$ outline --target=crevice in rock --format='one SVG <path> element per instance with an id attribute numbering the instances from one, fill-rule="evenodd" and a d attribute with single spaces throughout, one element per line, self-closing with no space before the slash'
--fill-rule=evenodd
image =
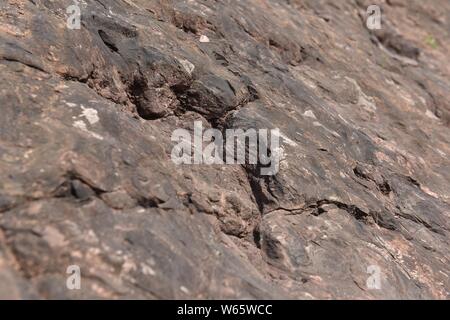
<path id="1" fill-rule="evenodd" d="M 386 196 L 388 196 L 391 192 L 392 191 L 391 187 L 386 179 L 381 175 L 376 173 L 372 174 L 366 170 L 364 170 L 361 166 L 357 165 L 353 169 L 355 176 L 361 179 L 373 182 L 381 193 Z"/>
<path id="2" fill-rule="evenodd" d="M 41 66 L 36 63 L 29 61 L 28 62 L 23 60 L 16 57 L 2 56 L 4 57 L 0 57 L 2 59 L 6 61 L 18 63 L 33 69 L 40 71 L 44 73 L 49 74 L 49 72 L 45 70 L 43 66 Z"/>
<path id="3" fill-rule="evenodd" d="M 116 45 L 113 40 L 106 32 L 102 30 L 98 30 L 98 33 L 103 42 L 112 52 L 116 53 L 119 51 Z"/>
<path id="4" fill-rule="evenodd" d="M 409 214 L 402 211 L 401 207 L 397 205 L 396 207 L 399 211 L 395 214 L 398 216 L 405 219 L 421 225 L 430 231 L 439 235 L 444 236 L 446 235 L 444 231 L 442 230 L 450 231 L 448 230 L 442 226 L 433 226 L 428 223 L 422 219 L 415 215 Z"/>
<path id="5" fill-rule="evenodd" d="M 264 214 L 264 210 L 266 206 L 274 203 L 274 199 L 269 198 L 267 194 L 268 194 L 268 190 L 264 190 L 261 185 L 261 179 L 255 171 L 260 169 L 257 168 L 260 166 L 256 166 L 256 168 L 251 168 L 247 165 L 242 167 L 246 173 L 247 177 L 252 193 L 255 203 L 261 214 Z M 265 180 L 269 178 L 264 177 Z"/>
<path id="6" fill-rule="evenodd" d="M 349 204 L 334 200 L 326 199 L 321 199 L 319 200 L 307 200 L 305 204 L 297 207 L 289 208 L 281 206 L 270 210 L 266 214 L 272 213 L 278 211 L 288 212 L 288 215 L 295 215 L 307 213 L 315 216 L 319 216 L 328 212 L 326 205 L 333 205 L 338 208 L 345 211 L 357 220 L 369 226 L 372 222 L 381 227 L 390 230 L 397 230 L 397 224 L 391 218 L 389 214 L 384 214 L 374 211 L 366 212 L 355 205 Z"/>
<path id="7" fill-rule="evenodd" d="M 416 81 L 417 85 L 430 97 L 433 109 L 432 111 L 435 116 L 439 119 L 441 119 L 442 115 L 440 110 L 438 107 L 438 103 L 434 95 L 432 94 L 424 83 L 420 81 Z"/>

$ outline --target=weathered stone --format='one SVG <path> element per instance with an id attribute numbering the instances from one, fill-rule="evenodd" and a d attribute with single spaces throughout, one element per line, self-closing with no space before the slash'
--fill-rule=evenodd
<path id="1" fill-rule="evenodd" d="M 450 114 L 449 93 L 450 5 L 448 1 L 393 0 L 389 1 L 276 0 L 218 1 L 103 0 L 78 2 L 82 13 L 80 30 L 68 28 L 66 10 L 73 1 L 29 1 L 3 0 L 0 9 L 0 298 L 32 299 L 115 298 L 220 298 L 224 299 L 283 298 L 318 299 L 341 298 L 448 299 L 450 295 L 449 243 L 450 221 Z M 172 131 L 182 128 L 192 131 L 194 121 L 201 121 L 204 128 L 227 129 L 280 129 L 282 157 L 277 175 L 262 176 L 254 165 L 176 165 L 171 161 Z M 382 30 L 372 32 L 366 28 L 366 8 L 374 2 L 382 7 Z M 73 264 L 81 268 L 81 290 L 66 289 L 67 268 Z M 375 266 L 380 272 L 380 288 L 368 288 L 369 269 Z"/>

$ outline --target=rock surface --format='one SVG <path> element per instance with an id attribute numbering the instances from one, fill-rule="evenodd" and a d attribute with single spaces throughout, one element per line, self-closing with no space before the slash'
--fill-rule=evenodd
<path id="1" fill-rule="evenodd" d="M 450 57 L 450 1 L 395 0 L 373 1 L 382 7 L 382 30 L 371 31 L 366 28 L 366 9 L 372 1 L 297 0 L 80 0 L 81 30 L 67 28 L 69 0 L 0 0 L 0 298 L 197 298 L 285 298 L 289 299 L 412 298 L 448 299 L 450 290 L 450 158 Z M 178 128 L 192 129 L 194 121 L 202 121 L 205 128 L 280 128 L 283 156 L 277 176 L 259 176 L 252 166 L 241 165 L 175 165 L 171 160 L 171 133 Z M 81 271 L 81 290 L 66 289 L 67 266 L 78 265 Z M 373 266 L 380 272 L 380 288 L 366 286 Z"/>

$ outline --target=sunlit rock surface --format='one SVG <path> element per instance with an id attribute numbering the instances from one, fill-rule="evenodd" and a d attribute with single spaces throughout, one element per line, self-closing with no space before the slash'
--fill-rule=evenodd
<path id="1" fill-rule="evenodd" d="M 68 0 L 0 0 L 0 298 L 153 298 L 281 298 L 296 299 L 449 298 L 450 158 L 450 58 L 450 2 L 443 0 L 348 1 L 320 0 L 96 0 L 80 1 L 81 29 L 68 29 L 66 9 L 74 3 Z M 280 129 L 282 157 L 278 174 L 263 177 L 250 165 L 175 165 L 171 159 L 173 130 L 181 128 L 192 130 L 195 121 L 202 121 L 203 128 Z M 377 3 L 382 9 L 382 29 L 371 31 L 366 26 L 366 8 Z M 81 269 L 81 290 L 68 290 L 66 269 L 73 264 Z"/>

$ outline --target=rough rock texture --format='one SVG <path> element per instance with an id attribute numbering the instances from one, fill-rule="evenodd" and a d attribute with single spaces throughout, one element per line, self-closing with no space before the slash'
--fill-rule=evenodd
<path id="1" fill-rule="evenodd" d="M 356 298 L 449 298 L 450 172 L 450 59 L 450 1 L 397 0 L 373 1 L 383 8 L 382 30 L 372 32 L 365 27 L 365 11 L 372 1 L 299 0 L 81 0 L 81 30 L 70 30 L 66 24 L 69 0 L 0 0 L 0 298 L 297 298 L 301 299 Z M 195 120 L 201 120 L 206 128 L 281 128 L 283 157 L 278 175 L 261 177 L 251 165 L 175 165 L 171 160 L 171 133 L 178 128 L 192 129 Z M 66 289 L 66 267 L 78 264 L 82 275 L 81 290 Z M 370 265 L 380 266 L 382 287 L 377 291 L 366 286 Z"/>

